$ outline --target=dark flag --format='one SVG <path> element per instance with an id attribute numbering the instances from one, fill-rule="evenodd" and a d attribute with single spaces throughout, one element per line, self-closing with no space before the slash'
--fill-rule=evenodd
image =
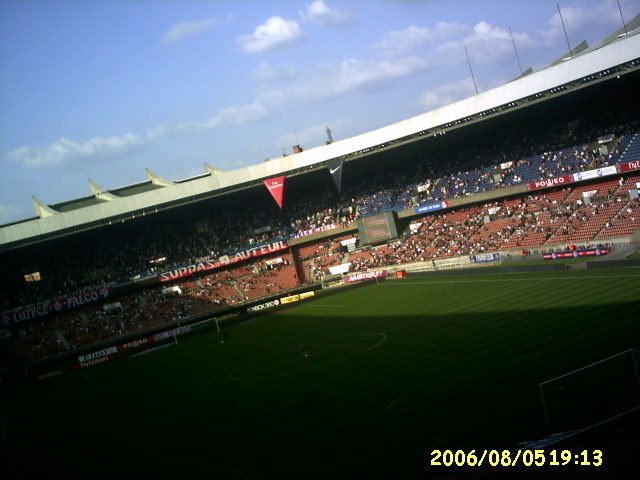
<path id="1" fill-rule="evenodd" d="M 333 179 L 339 193 L 341 193 L 342 175 L 344 160 L 342 159 L 336 159 L 328 164 L 329 172 Z"/>

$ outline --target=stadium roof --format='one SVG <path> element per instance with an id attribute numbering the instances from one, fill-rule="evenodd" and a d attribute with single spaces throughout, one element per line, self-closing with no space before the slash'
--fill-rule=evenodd
<path id="1" fill-rule="evenodd" d="M 640 15 L 628 24 L 626 33 L 622 28 L 593 47 L 582 46 L 579 52 L 573 49 L 569 60 L 562 59 L 539 71 L 522 76 L 501 86 L 454 103 L 393 124 L 336 142 L 231 171 L 222 171 L 205 163 L 205 173 L 189 179 L 173 182 L 165 179 L 146 169 L 147 180 L 137 184 L 106 191 L 89 179 L 90 196 L 54 205 L 48 205 L 33 196 L 37 217 L 17 222 L 0 227 L 0 251 L 36 241 L 96 227 L 116 221 L 124 220 L 211 197 L 259 183 L 263 179 L 284 174 L 295 174 L 309 169 L 322 167 L 328 161 L 339 158 L 349 161 L 375 152 L 444 133 L 449 129 L 457 128 L 469 122 L 479 121 L 523 107 L 530 103 L 548 99 L 621 75 L 640 69 Z"/>

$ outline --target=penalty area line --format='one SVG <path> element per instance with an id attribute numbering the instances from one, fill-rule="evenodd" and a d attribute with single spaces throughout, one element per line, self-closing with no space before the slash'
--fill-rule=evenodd
<path id="1" fill-rule="evenodd" d="M 615 420 L 619 418 L 629 414 L 635 411 L 640 409 L 640 405 L 629 409 L 625 411 L 613 416 L 601 421 L 578 430 L 577 430 L 567 437 L 563 438 L 563 440 L 566 438 L 570 438 L 584 433 L 588 431 Z"/>
<path id="2" fill-rule="evenodd" d="M 227 470 L 228 469 L 239 477 L 244 479 L 247 480 L 251 480 L 250 477 L 248 477 L 237 470 L 230 465 L 226 465 Z"/>
<path id="3" fill-rule="evenodd" d="M 79 374 L 90 381 L 95 383 L 95 379 L 94 379 L 88 375 L 80 371 Z"/>
<path id="4" fill-rule="evenodd" d="M 387 411 L 397 402 L 403 397 L 401 396 L 399 396 L 391 402 L 385 407 L 385 411 Z"/>

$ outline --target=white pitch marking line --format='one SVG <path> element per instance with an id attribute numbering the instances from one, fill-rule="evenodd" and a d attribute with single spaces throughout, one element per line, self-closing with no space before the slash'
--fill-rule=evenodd
<path id="1" fill-rule="evenodd" d="M 421 285 L 444 284 L 491 283 L 510 282 L 521 282 L 544 281 L 564 281 L 587 280 L 593 280 L 609 278 L 639 277 L 640 275 L 619 275 L 617 276 L 603 276 L 579 277 L 547 278 L 549 277 L 539 278 L 530 278 L 524 279 L 520 278 L 498 279 L 487 279 L 465 280 L 430 281 L 418 282 L 401 282 L 385 283 L 385 285 Z"/>
<path id="2" fill-rule="evenodd" d="M 85 378 L 91 381 L 92 382 L 96 382 L 94 381 L 96 380 L 91 377 L 83 373 L 84 372 L 79 372 L 81 376 L 82 375 Z"/>
<path id="3" fill-rule="evenodd" d="M 390 403 L 385 407 L 385 411 L 387 411 L 398 401 L 403 397 L 401 396 L 399 396 Z"/>
<path id="4" fill-rule="evenodd" d="M 251 480 L 250 478 L 244 475 L 240 472 L 234 468 L 230 465 L 226 465 L 227 468 L 235 474 L 241 478 L 245 479 L 246 480 Z"/>

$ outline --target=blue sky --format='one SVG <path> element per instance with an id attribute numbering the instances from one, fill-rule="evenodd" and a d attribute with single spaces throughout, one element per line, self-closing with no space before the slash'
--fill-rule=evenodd
<path id="1" fill-rule="evenodd" d="M 89 195 L 88 178 L 109 189 L 146 180 L 145 167 L 168 179 L 178 180 L 204 172 L 204 161 L 227 171 L 280 156 L 297 142 L 307 149 L 324 144 L 326 124 L 338 140 L 410 117 L 475 93 L 463 48 L 468 49 L 480 92 L 516 77 L 519 71 L 509 31 L 511 27 L 523 69 L 544 67 L 567 50 L 555 0 L 520 1 L 504 0 L 388 0 L 226 1 L 24 0 L 0 0 L 0 224 L 34 215 L 31 194 L 50 204 Z M 591 45 L 622 25 L 616 0 L 561 0 L 560 5 L 572 47 L 585 38 Z M 626 22 L 640 12 L 640 0 L 619 0 Z"/>

